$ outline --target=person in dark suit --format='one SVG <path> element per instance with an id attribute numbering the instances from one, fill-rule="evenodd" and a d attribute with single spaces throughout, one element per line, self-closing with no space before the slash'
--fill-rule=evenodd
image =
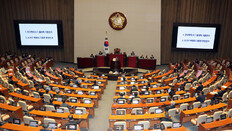
<path id="1" fill-rule="evenodd" d="M 165 111 L 165 115 L 168 119 L 169 116 L 168 115 L 168 110 L 175 108 L 175 102 L 173 101 L 171 101 L 171 105 L 170 106 L 166 106 L 164 109 Z"/>
<path id="2" fill-rule="evenodd" d="M 204 87 L 203 88 L 202 82 L 199 82 L 199 86 L 196 88 L 196 92 L 198 92 L 202 91 Z"/>
<path id="3" fill-rule="evenodd" d="M 202 103 L 206 100 L 205 99 L 204 92 L 200 92 L 202 93 L 199 93 L 198 98 L 197 96 L 196 100 Z"/>
<path id="4" fill-rule="evenodd" d="M 65 99 L 63 99 L 62 101 L 63 103 L 59 106 L 62 107 L 67 107 L 70 111 L 71 107 L 67 104 Z"/>
<path id="5" fill-rule="evenodd" d="M 171 100 L 175 94 L 175 91 L 173 87 L 169 93 Z"/>
<path id="6" fill-rule="evenodd" d="M 77 125 L 80 124 L 81 120 L 77 120 L 79 121 L 73 119 L 73 115 L 70 115 L 68 116 L 69 120 L 65 125 L 65 127 L 66 129 L 69 124 L 73 124 Z"/>

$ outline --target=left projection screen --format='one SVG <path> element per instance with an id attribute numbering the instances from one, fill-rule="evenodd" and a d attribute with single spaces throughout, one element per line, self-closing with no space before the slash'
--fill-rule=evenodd
<path id="1" fill-rule="evenodd" d="M 25 22 L 15 22 L 15 27 L 17 43 L 18 46 L 25 47 L 36 46 L 47 47 L 51 46 L 52 47 L 59 47 L 63 45 L 63 39 L 62 24 L 58 22 L 50 22 L 52 23 L 46 22 L 27 22 L 23 21 Z"/>
<path id="2" fill-rule="evenodd" d="M 57 24 L 19 24 L 20 37 L 21 41 L 21 45 L 24 46 L 58 46 L 58 37 Z"/>

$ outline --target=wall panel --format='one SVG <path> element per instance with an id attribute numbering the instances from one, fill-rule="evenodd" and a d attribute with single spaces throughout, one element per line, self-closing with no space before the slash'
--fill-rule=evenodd
<path id="1" fill-rule="evenodd" d="M 232 22 L 231 24 L 232 18 L 232 0 L 162 0 L 161 15 L 162 26 L 161 33 L 161 60 L 162 64 L 167 64 L 170 62 L 179 62 L 185 59 L 193 60 L 197 58 L 200 59 L 211 59 L 221 57 L 223 58 L 232 57 L 232 50 L 231 52 L 232 46 L 231 42 L 232 40 Z M 221 34 L 219 44 L 218 52 L 214 53 L 210 52 L 205 52 L 183 51 L 174 51 L 176 52 L 171 51 L 172 35 L 172 29 L 173 23 L 194 23 L 217 24 L 221 24 Z"/>
<path id="2" fill-rule="evenodd" d="M 19 53 L 25 52 L 39 56 L 45 57 L 50 56 L 54 58 L 57 61 L 73 62 L 74 52 L 73 48 L 74 38 L 74 0 L 0 0 L 0 19 L 1 17 L 0 24 L 0 48 L 1 54 L 9 50 Z M 20 49 L 16 47 L 15 36 L 13 21 L 17 19 L 22 20 L 62 20 L 63 26 L 64 48 L 32 48 Z"/>

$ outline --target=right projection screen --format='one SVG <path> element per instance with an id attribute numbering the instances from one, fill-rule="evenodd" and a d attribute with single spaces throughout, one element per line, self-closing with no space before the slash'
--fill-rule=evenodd
<path id="1" fill-rule="evenodd" d="M 198 24 L 185 24 L 181 23 L 183 24 L 174 24 L 173 28 L 172 49 L 177 50 L 200 50 L 217 51 L 219 38 L 220 34 L 220 25 Z"/>

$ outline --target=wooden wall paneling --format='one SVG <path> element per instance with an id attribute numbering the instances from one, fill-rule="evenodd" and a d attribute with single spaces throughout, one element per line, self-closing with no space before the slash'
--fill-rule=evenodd
<path id="1" fill-rule="evenodd" d="M 13 52 L 22 53 L 20 52 L 25 52 L 39 56 L 44 57 L 48 56 L 53 57 L 56 61 L 73 62 L 73 57 L 74 51 L 73 53 L 74 40 L 73 35 L 74 37 L 74 0 L 1 0 L 0 5 L 1 10 L 0 14 L 0 18 L 5 18 L 0 20 L 0 44 L 1 50 L 0 48 L 1 54 L 9 50 Z M 15 37 L 15 33 L 14 29 L 13 20 L 17 19 L 24 20 L 62 20 L 63 24 L 63 32 L 64 44 L 64 48 L 31 48 L 21 49 L 16 47 Z"/>
<path id="2" fill-rule="evenodd" d="M 162 19 L 161 18 L 162 23 L 161 38 L 161 60 L 162 64 L 167 64 L 170 62 L 179 62 L 185 59 L 193 60 L 197 58 L 200 59 L 212 59 L 220 57 L 225 58 L 232 56 L 232 50 L 231 52 L 232 46 L 231 42 L 232 40 L 232 22 L 231 24 L 232 16 L 232 1 L 228 0 L 219 0 L 221 1 L 215 0 L 162 0 L 162 11 L 161 15 Z M 218 50 L 218 52 L 205 52 L 183 51 L 171 51 L 172 35 L 172 29 L 173 23 L 192 23 L 221 24 L 221 32 Z"/>

